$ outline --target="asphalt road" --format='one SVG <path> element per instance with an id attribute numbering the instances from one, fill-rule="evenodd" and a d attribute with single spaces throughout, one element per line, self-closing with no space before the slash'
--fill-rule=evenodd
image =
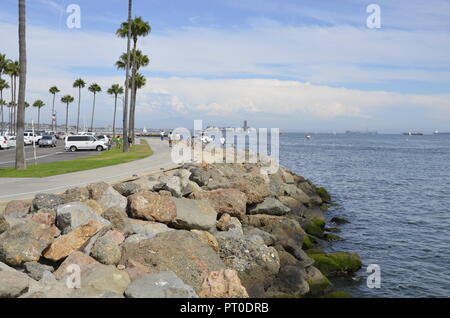
<path id="1" fill-rule="evenodd" d="M 36 163 L 43 163 L 50 162 L 63 161 L 81 158 L 91 156 L 99 153 L 96 151 L 78 151 L 74 153 L 65 151 L 64 148 L 64 141 L 58 141 L 57 148 L 40 148 L 36 145 Z M 8 149 L 0 150 L 0 168 L 14 167 L 15 163 L 15 153 L 17 149 L 13 148 Z M 33 146 L 25 146 L 25 153 L 27 164 L 34 164 L 34 155 Z"/>

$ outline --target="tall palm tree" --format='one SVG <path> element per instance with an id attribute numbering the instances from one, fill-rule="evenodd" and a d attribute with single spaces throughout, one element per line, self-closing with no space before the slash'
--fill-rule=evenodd
<path id="1" fill-rule="evenodd" d="M 134 102 L 136 102 L 137 98 L 137 90 L 143 88 L 146 84 L 146 79 L 141 73 L 137 73 L 134 75 L 134 79 L 135 85 L 134 90 L 132 93 Z M 135 107 L 133 107 L 130 111 L 130 117 L 134 119 L 130 121 L 131 128 L 133 138 L 134 138 L 135 118 Z"/>
<path id="2" fill-rule="evenodd" d="M 5 54 L 0 54 L 0 81 L 2 78 L 2 74 L 6 73 L 6 69 L 8 62 L 9 64 L 9 59 L 7 59 Z"/>
<path id="3" fill-rule="evenodd" d="M 13 127 L 12 129 L 13 123 L 13 110 L 16 106 L 16 103 L 11 101 L 11 102 L 8 103 L 7 106 L 9 109 L 9 130 L 10 134 L 13 134 Z"/>
<path id="4" fill-rule="evenodd" d="M 25 0 L 19 0 L 19 53 L 20 69 L 19 88 L 18 99 L 17 122 L 16 149 L 16 159 L 15 168 L 18 170 L 22 170 L 26 169 L 25 153 L 24 148 L 24 135 L 25 113 L 25 104 L 26 82 L 27 65 L 26 44 L 26 13 Z"/>
<path id="5" fill-rule="evenodd" d="M 129 123 L 132 140 L 134 137 L 134 128 L 136 101 L 135 102 L 136 96 L 132 93 L 136 91 L 135 86 L 136 85 L 134 79 L 135 75 L 138 71 L 137 59 L 134 55 L 138 53 L 137 48 L 137 42 L 139 37 L 144 37 L 148 35 L 151 31 L 151 27 L 149 23 L 145 21 L 140 17 L 136 17 L 130 22 L 123 22 L 120 27 L 116 32 L 117 36 L 124 38 L 128 36 L 128 30 L 131 23 L 131 35 L 133 42 L 133 49 L 131 53 L 131 61 L 132 75 L 131 88 L 130 115 Z"/>
<path id="6" fill-rule="evenodd" d="M 68 134 L 68 118 L 69 104 L 73 102 L 74 100 L 74 98 L 73 97 L 69 95 L 66 95 L 62 97 L 61 100 L 62 103 L 66 104 L 66 125 L 65 123 L 66 129 L 66 134 Z"/>
<path id="7" fill-rule="evenodd" d="M 129 133 L 134 140 L 135 134 L 135 121 L 136 99 L 136 91 L 137 93 L 136 85 L 132 84 L 134 81 L 132 80 L 131 86 L 131 99 L 132 103 L 130 109 L 129 129 Z M 141 67 L 144 67 L 148 65 L 150 61 L 147 55 L 143 55 L 140 50 L 133 50 L 131 54 L 131 65 L 134 65 L 137 72 Z M 124 52 L 116 63 L 116 67 L 120 69 L 125 69 L 127 62 L 127 56 Z M 135 72 L 132 78 L 137 78 Z"/>
<path id="8" fill-rule="evenodd" d="M 115 101 L 114 111 L 113 122 L 113 139 L 115 136 L 115 129 L 116 117 L 117 103 L 118 95 L 120 95 L 124 93 L 123 87 L 122 87 L 118 84 L 113 84 L 107 91 L 107 93 L 111 95 L 114 95 Z"/>
<path id="9" fill-rule="evenodd" d="M 41 100 L 37 100 L 33 103 L 33 107 L 36 107 L 38 110 L 38 130 L 40 130 L 40 114 L 41 108 L 45 106 L 45 103 Z"/>
<path id="10" fill-rule="evenodd" d="M 91 120 L 91 132 L 93 132 L 93 126 L 95 110 L 96 96 L 97 93 L 102 91 L 101 87 L 97 84 L 95 83 L 90 86 L 89 86 L 88 90 L 94 94 L 93 103 L 92 115 Z"/>
<path id="11" fill-rule="evenodd" d="M 6 105 L 6 101 L 3 98 L 3 90 L 7 89 L 10 87 L 7 81 L 5 80 L 0 78 L 0 93 L 1 111 L 1 128 L 2 134 L 4 131 L 4 106 Z M 1 56 L 0 58 L 1 60 Z"/>
<path id="12" fill-rule="evenodd" d="M 12 123 L 10 127 L 10 132 L 15 134 L 16 124 L 15 126 L 16 118 L 16 114 L 15 110 L 17 105 L 17 97 L 16 99 L 17 93 L 17 77 L 19 77 L 20 73 L 20 65 L 19 61 L 13 61 L 9 60 L 6 67 L 6 74 L 10 75 L 11 91 L 11 104 L 12 102 L 11 115 Z"/>
<path id="13" fill-rule="evenodd" d="M 56 124 L 55 126 L 56 121 L 55 104 L 55 98 L 56 94 L 60 92 L 60 90 L 55 86 L 54 86 L 49 89 L 49 93 L 53 95 L 52 113 L 52 130 L 55 131 L 56 131 Z"/>
<path id="14" fill-rule="evenodd" d="M 1 99 L 0 98 L 1 115 L 1 133 L 0 135 L 4 135 L 4 115 L 3 110 L 4 112 L 4 106 L 7 106 L 7 104 L 5 100 Z"/>
<path id="15" fill-rule="evenodd" d="M 85 87 L 86 84 L 83 79 L 80 78 L 76 80 L 75 81 L 73 84 L 73 88 L 78 88 L 79 92 L 78 97 L 78 107 L 77 124 L 77 128 L 76 130 L 78 134 L 79 130 L 79 126 L 80 112 L 81 94 L 81 89 Z"/>

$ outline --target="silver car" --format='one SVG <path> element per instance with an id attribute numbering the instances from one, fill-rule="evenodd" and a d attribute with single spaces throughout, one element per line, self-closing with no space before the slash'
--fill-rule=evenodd
<path id="1" fill-rule="evenodd" d="M 56 147 L 57 145 L 57 140 L 55 136 L 47 135 L 46 135 L 42 137 L 38 142 L 39 147 Z"/>

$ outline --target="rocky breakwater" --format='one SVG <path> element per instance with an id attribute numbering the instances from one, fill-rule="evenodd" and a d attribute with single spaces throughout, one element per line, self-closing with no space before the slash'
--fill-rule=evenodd
<path id="1" fill-rule="evenodd" d="M 340 238 L 326 230 L 324 213 L 331 198 L 324 188 L 318 188 L 302 177 L 281 167 L 276 174 L 261 174 L 262 164 L 185 164 L 178 168 L 112 185 L 99 183 L 68 190 L 61 194 L 38 194 L 31 203 L 20 201 L 10 201 L 0 219 L 0 297 L 194 297 L 316 297 L 325 296 L 333 292 L 333 286 L 328 277 L 338 275 L 350 275 L 362 266 L 358 255 L 345 252 L 326 254 L 319 249 L 324 242 Z"/>

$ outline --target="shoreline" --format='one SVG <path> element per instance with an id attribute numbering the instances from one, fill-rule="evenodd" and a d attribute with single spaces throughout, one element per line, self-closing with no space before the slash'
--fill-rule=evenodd
<path id="1" fill-rule="evenodd" d="M 334 290 L 330 277 L 351 275 L 363 265 L 358 255 L 346 252 L 323 253 L 321 241 L 333 242 L 339 239 L 331 225 L 326 224 L 325 214 L 331 199 L 327 191 L 312 184 L 306 179 L 283 167 L 273 174 L 264 173 L 267 164 L 259 163 L 217 164 L 186 164 L 167 170 L 132 178 L 110 185 L 103 182 L 67 190 L 61 194 L 38 194 L 30 203 L 22 200 L 9 202 L 0 221 L 0 283 L 3 270 L 14 272 L 18 280 L 9 283 L 27 285 L 26 292 L 17 293 L 14 297 L 55 297 L 49 286 L 65 297 L 133 297 L 162 295 L 160 288 L 148 283 L 160 275 L 176 285 L 182 297 L 349 297 L 344 293 Z M 64 270 L 70 263 L 79 266 L 81 271 L 81 289 L 66 288 Z M 102 284 L 116 274 L 123 280 L 119 283 Z M 32 254 L 24 252 L 28 245 L 39 246 Z M 16 240 L 18 232 L 25 237 L 20 243 Z M 12 289 L 3 288 L 8 296 Z"/>

